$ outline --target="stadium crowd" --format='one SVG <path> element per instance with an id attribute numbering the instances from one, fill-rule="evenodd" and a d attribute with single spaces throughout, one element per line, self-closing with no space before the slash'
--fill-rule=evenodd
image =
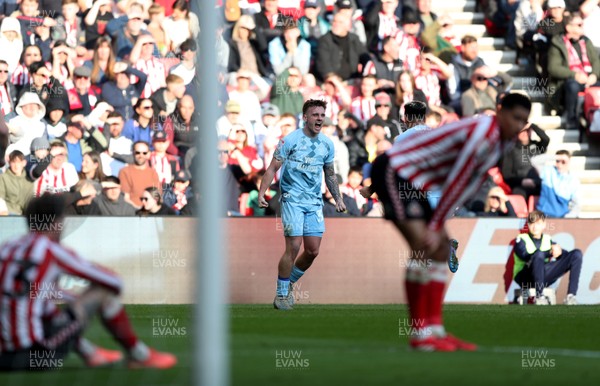
<path id="1" fill-rule="evenodd" d="M 0 214 L 21 214 L 30 196 L 46 193 L 68 193 L 70 214 L 101 215 L 187 215 L 195 213 L 198 195 L 194 193 L 193 168 L 199 124 L 196 108 L 198 85 L 196 68 L 199 21 L 186 0 L 130 1 L 92 0 L 23 0 L 19 3 L 2 2 L 0 32 L 0 102 L 10 135 L 4 171 L 0 176 Z M 425 124 L 431 129 L 466 116 L 495 113 L 500 97 L 512 87 L 513 78 L 488 66 L 479 55 L 478 39 L 473 35 L 458 36 L 450 14 L 435 15 L 430 0 L 249 0 L 217 2 L 216 12 L 223 13 L 225 24 L 218 30 L 215 42 L 222 91 L 219 95 L 220 118 L 217 122 L 219 168 L 225 182 L 227 215 L 277 215 L 277 179 L 268 193 L 271 204 L 267 209 L 258 207 L 258 185 L 280 139 L 302 125 L 302 104 L 309 99 L 324 99 L 328 104 L 323 131 L 335 144 L 335 170 L 345 199 L 356 204 L 345 213 L 326 212 L 346 216 L 382 216 L 376 199 L 365 200 L 358 192 L 369 181 L 370 162 L 389 147 L 407 127 L 403 106 L 414 100 L 426 104 Z M 506 33 L 522 53 L 528 52 L 539 70 L 538 76 L 548 78 L 558 91 L 548 95 L 548 105 L 564 115 L 569 130 L 582 114 L 572 95 L 594 87 L 600 75 L 600 32 L 589 27 L 600 13 L 597 0 L 565 4 L 563 0 L 491 1 L 481 2 L 489 34 Z M 493 170 L 481 196 L 457 212 L 463 215 L 511 215 L 515 213 L 506 195 L 538 200 L 557 216 L 576 216 L 579 204 L 577 184 L 568 167 L 569 154 L 559 153 L 560 166 L 538 172 L 529 157 L 546 151 L 550 138 L 533 123 L 519 137 L 520 145 Z M 503 193 L 488 194 L 497 185 Z M 331 199 L 323 188 L 324 203 Z"/>

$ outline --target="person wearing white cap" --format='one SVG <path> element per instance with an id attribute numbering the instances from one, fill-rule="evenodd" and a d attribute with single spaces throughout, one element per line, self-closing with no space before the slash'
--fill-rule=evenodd
<path id="1" fill-rule="evenodd" d="M 8 123 L 12 150 L 20 150 L 23 154 L 28 155 L 30 151 L 30 145 L 34 138 L 43 136 L 47 136 L 46 125 L 42 120 L 45 115 L 46 109 L 37 94 L 33 92 L 25 92 L 20 99 L 16 109 L 17 116 L 11 119 Z"/>

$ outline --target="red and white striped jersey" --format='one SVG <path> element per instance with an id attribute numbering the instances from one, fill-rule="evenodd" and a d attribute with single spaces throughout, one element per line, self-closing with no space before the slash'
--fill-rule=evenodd
<path id="1" fill-rule="evenodd" d="M 2 288 L 0 292 L 0 352 L 8 352 L 29 348 L 36 342 L 44 342 L 43 318 L 52 314 L 56 310 L 55 302 L 66 299 L 58 285 L 59 275 L 66 274 L 80 277 L 119 293 L 122 288 L 122 281 L 117 275 L 105 268 L 83 259 L 70 249 L 64 247 L 41 234 L 30 233 L 17 239 L 7 242 L 0 247 L 0 284 Z"/>
<path id="2" fill-rule="evenodd" d="M 419 58 L 421 53 L 421 47 L 418 40 L 415 36 L 408 35 L 401 30 L 398 30 L 394 35 L 395 40 L 397 41 L 400 47 L 399 52 L 399 59 L 403 60 L 403 65 L 405 69 L 411 71 L 417 71 L 420 67 L 420 62 Z"/>
<path id="3" fill-rule="evenodd" d="M 0 100 L 2 112 L 6 115 L 13 111 L 13 103 L 11 99 L 7 88 L 5 83 L 5 85 L 0 85 Z"/>
<path id="4" fill-rule="evenodd" d="M 399 27 L 399 19 L 395 15 L 389 16 L 385 15 L 382 11 L 379 14 L 379 21 L 378 36 L 380 41 L 387 37 L 387 36 L 391 36 L 395 35 L 398 31 L 402 31 Z"/>
<path id="5" fill-rule="evenodd" d="M 166 84 L 165 69 L 164 65 L 154 57 L 150 58 L 152 59 L 146 60 L 140 58 L 133 67 L 148 75 L 145 87 L 141 95 L 142 98 L 150 98 L 151 95 Z M 132 84 L 137 83 L 138 79 L 135 75 L 131 75 L 130 79 Z"/>
<path id="6" fill-rule="evenodd" d="M 152 152 L 150 159 L 150 164 L 154 169 L 158 175 L 160 183 L 165 184 L 171 184 L 173 177 L 171 162 L 175 163 L 175 172 L 179 171 L 180 169 L 179 163 L 177 157 L 167 154 L 164 156 L 159 156 L 156 152 Z"/>
<path id="7" fill-rule="evenodd" d="M 367 199 L 364 198 L 360 193 L 361 186 L 355 189 L 350 186 L 349 184 L 346 184 L 340 187 L 340 193 L 348 195 L 350 197 L 355 200 L 357 205 L 358 209 L 362 211 L 363 206 L 367 203 Z"/>
<path id="8" fill-rule="evenodd" d="M 507 143 L 501 141 L 500 130 L 495 117 L 479 116 L 454 122 L 433 130 L 419 131 L 402 141 L 396 142 L 387 152 L 390 159 L 390 165 L 399 176 L 412 183 L 415 188 L 424 191 L 442 191 L 442 196 L 428 226 L 433 230 L 441 229 L 446 218 L 455 208 L 474 195 L 485 179 L 487 171 L 496 165 Z"/>
<path id="9" fill-rule="evenodd" d="M 433 106 L 441 106 L 441 89 L 438 76 L 434 71 L 431 71 L 427 74 L 425 74 L 419 70 L 415 76 L 415 84 L 416 88 L 421 90 L 425 95 L 427 99 L 428 105 Z"/>
<path id="10" fill-rule="evenodd" d="M 34 182 L 34 196 L 39 197 L 45 193 L 55 194 L 63 192 L 68 192 L 72 186 L 74 186 L 79 180 L 79 178 L 75 166 L 67 162 L 66 161 L 60 171 L 55 171 L 49 167 L 45 169 L 41 176 Z"/>
<path id="11" fill-rule="evenodd" d="M 12 83 L 16 86 L 20 86 L 29 85 L 31 82 L 31 80 L 28 68 L 22 64 L 19 64 L 16 68 L 11 77 L 11 83 Z"/>
<path id="12" fill-rule="evenodd" d="M 310 99 L 317 99 L 325 101 L 327 104 L 325 113 L 326 117 L 330 118 L 333 123 L 337 125 L 338 115 L 342 108 L 342 99 L 338 96 L 332 96 L 328 95 L 323 91 L 319 92 L 311 95 Z"/>
<path id="13" fill-rule="evenodd" d="M 358 119 L 365 122 L 372 118 L 376 113 L 375 103 L 376 101 L 374 97 L 366 98 L 360 96 L 353 99 L 351 105 L 350 109 L 352 114 Z"/>

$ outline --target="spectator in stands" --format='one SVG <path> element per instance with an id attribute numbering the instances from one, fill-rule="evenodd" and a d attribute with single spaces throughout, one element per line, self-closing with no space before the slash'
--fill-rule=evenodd
<path id="1" fill-rule="evenodd" d="M 42 53 L 40 48 L 36 46 L 32 45 L 27 45 L 23 50 L 21 57 L 20 63 L 12 73 L 11 78 L 11 82 L 17 87 L 18 95 L 20 95 L 20 91 L 25 87 L 30 85 L 31 81 L 31 77 L 29 71 L 29 66 L 33 63 L 42 60 Z"/>
<path id="2" fill-rule="evenodd" d="M 425 125 L 428 127 L 433 128 L 431 129 L 437 128 L 441 125 L 442 119 L 442 115 L 436 111 L 430 111 L 426 114 L 425 121 Z"/>
<path id="3" fill-rule="evenodd" d="M 346 81 L 360 76 L 359 65 L 361 56 L 366 55 L 366 49 L 355 34 L 350 33 L 350 27 L 351 21 L 343 15 L 336 14 L 333 19 L 331 29 L 328 33 L 319 39 L 317 55 L 315 62 L 315 74 L 318 80 L 324 80 L 326 75 L 330 73 L 336 73 L 342 80 Z"/>
<path id="4" fill-rule="evenodd" d="M 50 162 L 50 144 L 47 138 L 43 137 L 39 137 L 34 139 L 31 144 L 30 154 L 26 156 L 27 163 L 26 168 L 26 177 L 28 181 L 32 182 L 39 178 Z"/>
<path id="5" fill-rule="evenodd" d="M 46 110 L 44 105 L 41 101 L 36 93 L 32 92 L 26 92 L 21 97 L 15 110 L 17 115 L 8 121 L 9 132 L 10 134 L 9 139 L 10 143 L 14 145 L 14 150 L 19 150 L 25 155 L 29 154 L 30 145 L 34 138 L 41 137 L 47 137 L 46 125 L 43 119 Z"/>
<path id="6" fill-rule="evenodd" d="M 163 204 L 160 190 L 155 187 L 147 187 L 143 192 L 140 198 L 142 204 L 141 208 L 137 210 L 136 215 L 141 216 L 159 216 L 176 215 L 175 211 L 171 208 Z"/>
<path id="7" fill-rule="evenodd" d="M 399 58 L 403 61 L 404 68 L 413 71 L 417 70 L 420 64 L 421 43 L 419 35 L 421 26 L 419 17 L 416 11 L 409 8 L 403 11 L 401 22 L 403 30 L 395 35 L 395 39 L 399 42 L 400 46 Z"/>
<path id="8" fill-rule="evenodd" d="M 17 103 L 17 91 L 14 85 L 10 82 L 9 75 L 10 70 L 9 65 L 6 61 L 0 59 L 0 107 L 5 116 L 9 114 L 14 110 Z"/>
<path id="9" fill-rule="evenodd" d="M 153 37 L 159 53 L 161 57 L 165 57 L 168 53 L 171 45 L 169 40 L 169 36 L 166 31 L 164 26 L 165 14 L 165 7 L 157 3 L 153 3 L 148 10 L 150 21 L 147 26 L 147 30 Z M 187 39 L 194 41 L 193 39 Z"/>
<path id="10" fill-rule="evenodd" d="M 169 69 L 169 73 L 178 76 L 183 79 L 185 85 L 188 86 L 193 80 L 196 75 L 196 55 L 197 47 L 196 40 L 188 39 L 180 45 L 181 58 L 181 62 L 177 65 L 173 66 Z"/>
<path id="11" fill-rule="evenodd" d="M 261 115 L 260 100 L 265 98 L 268 94 L 270 90 L 270 86 L 259 76 L 249 71 L 241 69 L 236 73 L 237 85 L 236 89 L 229 92 L 229 99 L 236 101 L 243 107 L 240 112 L 240 119 L 249 121 L 260 122 L 262 117 Z M 257 91 L 253 91 L 250 87 L 251 83 L 258 87 Z"/>
<path id="12" fill-rule="evenodd" d="M 131 51 L 129 58 L 129 62 L 132 67 L 146 74 L 147 76 L 146 83 L 141 95 L 142 98 L 148 98 L 156 91 L 166 86 L 165 73 L 165 68 L 162 62 L 156 57 L 154 55 L 156 48 L 154 38 L 150 35 L 140 35 L 136 41 Z M 133 82 L 135 84 L 135 78 Z"/>
<path id="13" fill-rule="evenodd" d="M 336 209 L 336 205 L 332 195 L 327 186 L 323 195 L 323 217 L 358 217 L 361 215 L 359 209 L 356 204 L 355 200 L 346 194 L 341 191 L 343 184 L 342 177 L 338 174 L 336 174 L 338 184 L 343 201 L 346 206 L 346 211 L 342 212 L 338 212 Z"/>
<path id="14" fill-rule="evenodd" d="M 276 83 L 274 87 L 272 87 L 270 100 L 272 104 L 276 105 L 279 109 L 281 113 L 290 113 L 298 116 L 302 113 L 302 109 L 304 102 L 304 97 L 299 91 L 302 80 L 302 76 L 299 70 L 295 67 L 290 67 L 276 78 Z"/>
<path id="15" fill-rule="evenodd" d="M 54 27 L 57 26 L 57 22 L 51 17 L 45 16 L 46 12 L 42 13 L 40 11 L 40 5 L 39 0 L 21 0 L 20 3 L 19 10 L 10 15 L 18 19 L 21 27 L 21 34 L 24 40 L 32 34 L 36 24 L 42 23 L 50 27 Z"/>
<path id="16" fill-rule="evenodd" d="M 518 135 L 518 143 L 508 153 L 504 154 L 500 161 L 501 173 L 505 182 L 512 190 L 512 194 L 517 194 L 523 196 L 526 200 L 532 195 L 539 195 L 541 187 L 541 180 L 537 171 L 533 166 L 531 162 L 531 157 L 545 153 L 550 142 L 550 138 L 543 130 L 533 123 L 529 123 Z M 540 139 L 539 141 L 531 139 L 531 133 L 535 133 Z"/>
<path id="17" fill-rule="evenodd" d="M 507 36 L 507 45 L 512 48 L 514 48 L 514 19 L 519 4 L 519 0 L 490 0 L 482 3 L 485 19 L 484 21 L 488 34 L 495 37 Z"/>
<path id="18" fill-rule="evenodd" d="M 117 58 L 117 60 L 123 61 L 127 60 L 136 41 L 139 36 L 146 33 L 143 18 L 143 7 L 140 3 L 134 2 L 129 4 L 129 8 L 127 14 L 111 20 L 106 24 L 106 32 L 113 40 L 113 48 Z"/>
<path id="19" fill-rule="evenodd" d="M 189 202 L 194 200 L 194 194 L 190 185 L 191 175 L 184 170 L 180 170 L 174 175 L 173 184 L 166 188 L 163 195 L 163 204 L 174 210 L 176 214 L 180 214 L 183 207 L 185 207 Z"/>
<path id="20" fill-rule="evenodd" d="M 541 36 L 539 37 L 540 42 L 545 43 L 538 48 L 540 54 L 545 52 L 549 48 L 550 43 L 554 36 L 562 35 L 566 32 L 564 19 L 566 6 L 564 0 L 548 0 L 546 4 L 547 11 L 544 18 L 538 23 L 538 30 Z M 547 66 L 547 55 L 544 55 L 546 60 L 540 63 L 543 67 Z"/>
<path id="21" fill-rule="evenodd" d="M 400 75 L 396 86 L 395 103 L 392 110 L 391 115 L 402 118 L 404 114 L 403 107 L 405 104 L 414 100 L 422 102 L 427 106 L 427 100 L 425 94 L 420 90 L 416 88 L 415 80 L 413 74 L 405 69 Z"/>
<path id="22" fill-rule="evenodd" d="M 517 217 L 515 211 L 502 188 L 497 186 L 491 188 L 488 193 L 483 212 L 478 213 L 478 216 L 489 217 Z"/>
<path id="23" fill-rule="evenodd" d="M 125 201 L 130 203 L 139 210 L 142 206 L 141 195 L 147 187 L 160 187 L 160 183 L 158 175 L 154 169 L 150 167 L 148 161 L 150 157 L 150 150 L 148 142 L 134 142 L 132 150 L 134 157 L 134 164 L 123 167 L 120 171 L 118 176 L 121 183 L 121 188 L 125 196 Z"/>
<path id="24" fill-rule="evenodd" d="M 101 183 L 102 189 L 102 194 L 98 195 L 94 200 L 98 206 L 101 215 L 110 216 L 131 216 L 135 215 L 136 209 L 130 204 L 126 202 L 120 188 L 120 180 L 114 176 L 109 176 Z"/>
<path id="25" fill-rule="evenodd" d="M 340 186 L 340 193 L 345 194 L 354 200 L 355 204 L 362 214 L 366 213 L 366 209 L 367 201 L 360 193 L 360 189 L 362 189 L 363 173 L 362 169 L 358 167 L 354 167 L 348 171 L 347 180 L 344 185 Z"/>
<path id="26" fill-rule="evenodd" d="M 364 18 L 364 22 L 367 38 L 367 46 L 369 50 L 374 53 L 379 51 L 379 45 L 385 37 L 394 36 L 400 31 L 401 31 L 400 20 L 396 13 L 396 8 L 398 8 L 399 4 L 398 0 L 381 0 L 375 2 L 371 9 L 367 13 Z"/>
<path id="27" fill-rule="evenodd" d="M 96 0 L 89 9 L 83 12 L 85 35 L 86 42 L 85 43 L 85 47 L 89 50 L 94 50 L 96 47 L 98 39 L 103 39 L 107 24 L 115 18 L 112 12 L 112 0 Z"/>
<path id="28" fill-rule="evenodd" d="M 96 190 L 98 195 L 102 192 L 101 183 L 106 177 L 103 171 L 101 157 L 99 152 L 93 150 L 86 152 L 83 156 L 81 166 L 81 171 L 79 175 L 80 180 L 87 180 L 93 185 Z"/>
<path id="29" fill-rule="evenodd" d="M 32 81 L 29 87 L 23 87 L 19 96 L 19 100 L 26 93 L 32 92 L 36 93 L 44 105 L 48 104 L 49 99 L 54 98 L 64 99 L 64 101 L 68 103 L 68 97 L 64 87 L 60 83 L 50 72 L 42 61 L 32 63 L 29 69 Z"/>
<path id="30" fill-rule="evenodd" d="M 392 104 L 390 96 L 386 92 L 381 92 L 375 95 L 375 103 L 376 115 L 372 119 L 380 118 L 387 124 L 385 125 L 386 139 L 389 141 L 391 141 L 402 132 L 402 128 L 400 122 L 391 116 L 391 110 Z M 367 121 L 367 127 L 369 124 Z"/>
<path id="31" fill-rule="evenodd" d="M 107 127 L 105 131 L 108 141 L 108 146 L 107 151 L 102 158 L 103 169 L 107 175 L 118 175 L 119 171 L 126 165 L 134 162 L 133 153 L 132 155 L 133 142 L 132 140 L 122 135 L 124 124 L 123 116 L 117 112 L 113 112 L 108 115 L 106 123 Z"/>
<path id="32" fill-rule="evenodd" d="M 347 176 L 342 178 L 342 182 L 346 183 L 348 172 L 350 168 L 349 161 L 349 154 L 348 149 L 345 143 L 341 141 L 337 134 L 337 129 L 331 118 L 326 117 L 323 121 L 321 132 L 331 140 L 334 146 L 334 167 L 335 173 L 341 176 Z"/>
<path id="33" fill-rule="evenodd" d="M 102 99 L 108 103 L 127 120 L 132 118 L 134 113 L 133 106 L 137 101 L 144 89 L 146 83 L 147 75 L 140 71 L 132 68 L 123 62 L 116 62 L 113 67 L 114 78 L 106 82 L 102 85 Z M 138 81 L 135 85 L 130 83 L 130 77 L 133 75 L 137 77 Z"/>
<path id="34" fill-rule="evenodd" d="M 350 29 L 350 33 L 356 35 L 363 46 L 366 46 L 367 42 L 365 27 L 362 20 L 363 18 L 363 14 L 362 10 L 355 10 L 351 0 L 337 0 L 335 4 L 335 11 L 333 15 L 338 14 L 342 16 L 348 20 L 351 25 Z"/>
<path id="35" fill-rule="evenodd" d="M 337 124 L 339 112 L 343 109 L 347 109 L 350 107 L 352 100 L 350 93 L 340 77 L 334 73 L 326 74 L 322 87 L 322 91 L 316 94 L 311 96 L 311 99 L 322 99 L 327 103 L 326 112 L 325 110 L 326 117 L 330 118 L 333 122 Z"/>
<path id="36" fill-rule="evenodd" d="M 441 92 L 441 85 L 440 81 L 445 81 L 453 76 L 453 72 L 448 65 L 439 58 L 433 55 L 429 47 L 423 47 L 420 57 L 420 65 L 415 75 L 415 86 L 425 94 L 428 106 L 439 113 L 444 115 L 448 112 L 442 107 Z"/>
<path id="37" fill-rule="evenodd" d="M 71 163 L 67 162 L 67 149 L 65 144 L 60 141 L 52 141 L 50 149 L 50 153 L 51 159 L 48 165 L 37 180 L 33 182 L 34 196 L 41 197 L 44 193 L 55 194 L 67 192 L 78 182 L 79 178 L 76 169 Z"/>
<path id="38" fill-rule="evenodd" d="M 259 156 L 255 146 L 248 146 L 248 134 L 245 127 L 239 124 L 234 124 L 229 134 L 229 163 L 233 165 L 239 165 L 245 174 L 248 175 L 256 172 L 264 168 L 264 162 Z"/>
<path id="39" fill-rule="evenodd" d="M 548 54 L 548 73 L 550 77 L 550 88 L 557 91 L 549 96 L 549 102 L 555 106 L 564 106 L 563 114 L 565 118 L 567 130 L 579 128 L 577 112 L 577 97 L 578 93 L 597 83 L 600 75 L 600 61 L 598 54 L 589 38 L 583 35 L 583 21 L 580 13 L 576 12 L 565 17 L 566 29 L 566 34 L 557 36 L 552 39 Z"/>
<path id="40" fill-rule="evenodd" d="M 486 66 L 482 66 L 474 70 L 471 76 L 471 87 L 462 94 L 461 99 L 461 109 L 463 117 L 470 117 L 476 114 L 480 114 L 487 110 L 496 110 L 496 102 L 497 92 L 488 82 L 490 78 L 494 76 L 494 73 L 492 69 Z"/>
<path id="41" fill-rule="evenodd" d="M 97 191 L 92 182 L 84 179 L 77 182 L 74 187 L 74 192 L 75 194 L 67 196 L 66 203 L 67 205 L 65 209 L 64 214 L 69 216 L 78 215 L 90 216 L 101 215 L 101 212 L 98 205 L 94 199 L 97 195 Z"/>
<path id="42" fill-rule="evenodd" d="M 559 245 L 552 240 L 550 236 L 544 233 L 546 226 L 546 215 L 538 210 L 530 213 L 527 220 L 528 233 L 520 234 L 515 241 L 513 279 L 523 288 L 535 288 L 536 292 L 535 304 L 548 305 L 549 301 L 543 294 L 544 288 L 551 285 L 568 271 L 570 271 L 568 289 L 565 304 L 570 305 L 577 305 L 576 297 L 582 264 L 582 254 L 579 249 L 575 249 L 570 252 L 562 249 Z"/>
<path id="43" fill-rule="evenodd" d="M 54 44 L 54 40 L 52 39 L 50 27 L 38 22 L 39 23 L 35 23 L 34 30 L 34 34 L 29 37 L 29 42 L 41 48 L 42 55 L 42 61 L 46 62 L 51 60 L 51 55 L 52 47 Z"/>
<path id="44" fill-rule="evenodd" d="M 83 154 L 93 150 L 100 152 L 105 150 L 108 144 L 106 139 L 100 131 L 93 127 L 87 127 L 82 115 L 77 115 L 70 118 L 66 125 L 67 129 L 66 133 L 57 139 L 62 141 L 66 146 L 68 153 L 68 162 L 75 166 L 77 172 L 81 172 L 81 166 L 83 158 Z"/>
<path id="45" fill-rule="evenodd" d="M 21 152 L 16 150 L 9 154 L 8 160 L 9 167 L 4 173 L 0 174 L 0 198 L 6 202 L 9 214 L 21 215 L 32 195 L 32 183 L 26 179 L 26 174 L 25 169 L 27 162 L 25 155 Z"/>
<path id="46" fill-rule="evenodd" d="M 191 148 L 195 146 L 196 140 L 198 133 L 198 126 L 194 124 L 194 116 L 195 106 L 193 98 L 188 95 L 184 95 L 179 102 L 177 112 L 168 117 L 163 126 L 163 127 L 171 144 L 166 152 L 173 155 L 178 155 L 182 160 L 185 156 L 186 152 Z"/>
<path id="47" fill-rule="evenodd" d="M 248 131 L 249 136 L 248 140 L 250 145 L 255 145 L 255 137 L 251 122 L 244 120 L 240 117 L 241 109 L 240 103 L 234 100 L 229 100 L 225 106 L 225 114 L 217 120 L 217 136 L 220 138 L 227 139 L 233 125 L 238 124 L 245 126 Z"/>
<path id="48" fill-rule="evenodd" d="M 9 74 L 12 74 L 16 69 L 19 63 L 23 49 L 23 43 L 24 39 L 21 35 L 21 30 L 19 22 L 16 18 L 10 17 L 5 17 L 2 21 L 0 28 L 0 51 L 2 54 L 2 59 L 7 62 Z"/>
<path id="49" fill-rule="evenodd" d="M 113 72 L 114 66 L 116 62 L 114 52 L 111 45 L 110 37 L 104 36 L 100 36 L 95 43 L 92 61 L 87 61 L 83 64 L 91 69 L 91 81 L 93 85 L 101 87 L 105 82 L 115 78 L 115 74 Z"/>
<path id="50" fill-rule="evenodd" d="M 269 60 L 273 68 L 275 75 L 279 75 L 290 67 L 294 67 L 298 69 L 302 75 L 307 74 L 309 70 L 311 61 L 311 47 L 309 43 L 300 36 L 300 31 L 296 23 L 292 20 L 284 23 L 282 35 L 271 40 L 268 46 L 269 56 Z"/>
<path id="51" fill-rule="evenodd" d="M 153 112 L 155 116 L 163 121 L 176 110 L 177 104 L 185 94 L 185 85 L 182 78 L 173 74 L 169 74 L 166 79 L 166 87 L 158 89 L 150 98 L 152 100 L 153 108 Z"/>
<path id="52" fill-rule="evenodd" d="M 267 40 L 263 34 L 255 30 L 256 28 L 254 21 L 250 15 L 242 15 L 233 28 L 230 44 L 230 51 L 228 69 L 229 72 L 236 72 L 241 68 L 246 69 L 265 78 L 270 76 L 271 72 L 270 65 L 268 61 L 268 45 Z"/>
<path id="53" fill-rule="evenodd" d="M 394 37 L 388 36 L 382 40 L 382 48 L 373 59 L 366 64 L 363 70 L 363 75 L 374 75 L 377 79 L 377 85 L 379 89 L 386 89 L 393 90 L 395 86 L 395 82 L 398 78 L 399 74 L 403 71 L 403 62 L 399 59 L 400 47 Z"/>
<path id="54" fill-rule="evenodd" d="M 317 52 L 318 40 L 330 30 L 330 23 L 320 15 L 321 11 L 319 0 L 307 0 L 304 4 L 304 15 L 298 21 L 298 25 L 301 37 L 309 43 L 311 47 L 311 56 L 314 61 Z"/>
<path id="55" fill-rule="evenodd" d="M 163 24 L 169 40 L 171 44 L 170 50 L 177 53 L 179 52 L 179 47 L 186 39 L 196 39 L 200 31 L 199 22 L 198 18 L 189 8 L 189 2 L 186 0 L 176 0 L 173 4 L 173 11 L 171 15 L 165 19 Z"/>
<path id="56" fill-rule="evenodd" d="M 78 16 L 79 8 L 77 0 L 62 0 L 62 15 L 56 17 L 56 25 L 53 30 L 52 35 L 54 41 L 65 41 L 67 46 L 74 49 L 79 46 L 85 44 L 86 40 L 81 17 Z M 85 51 L 82 46 L 81 49 Z"/>
<path id="57" fill-rule="evenodd" d="M 257 34 L 263 36 L 267 39 L 267 43 L 276 37 L 281 36 L 283 23 L 285 17 L 279 12 L 278 1 L 280 0 L 264 0 L 262 10 L 254 15 L 254 21 L 256 22 Z"/>
<path id="58" fill-rule="evenodd" d="M 50 98 L 46 106 L 46 113 L 45 117 L 46 125 L 46 130 L 49 140 L 59 137 L 66 133 L 67 129 L 65 124 L 67 115 L 69 111 L 69 107 L 63 98 Z"/>
<path id="59" fill-rule="evenodd" d="M 150 166 L 155 170 L 158 175 L 159 181 L 163 187 L 171 184 L 174 175 L 180 170 L 179 158 L 166 152 L 170 144 L 167 135 L 164 131 L 156 131 L 152 141 L 154 149 L 151 154 L 150 159 Z"/>
<path id="60" fill-rule="evenodd" d="M 571 218 L 579 216 L 581 200 L 580 193 L 580 183 L 576 176 L 570 172 L 570 166 L 571 154 L 566 150 L 558 150 L 556 154 L 555 166 L 546 166 L 540 173 L 542 183 L 540 197 L 536 207 L 539 210 L 545 213 L 550 217 L 563 218 Z"/>
<path id="61" fill-rule="evenodd" d="M 431 12 L 432 4 L 431 0 L 417 0 L 417 8 L 419 15 L 420 22 L 424 29 L 432 24 L 437 20 L 437 16 L 435 13 Z"/>
<path id="62" fill-rule="evenodd" d="M 360 95 L 354 98 L 353 99 L 350 106 L 350 112 L 358 119 L 365 123 L 376 114 L 374 92 L 377 88 L 377 78 L 373 75 L 367 75 L 360 81 Z"/>
<path id="63" fill-rule="evenodd" d="M 92 71 L 89 67 L 84 66 L 80 66 L 75 68 L 73 72 L 74 78 L 74 87 L 67 91 L 69 104 L 68 107 L 72 114 L 81 114 L 85 116 L 90 114 L 101 97 L 101 90 L 97 87 L 92 87 L 91 79 Z"/>
<path id="64" fill-rule="evenodd" d="M 153 101 L 147 98 L 139 98 L 134 107 L 135 114 L 133 118 L 126 121 L 123 130 L 122 135 L 128 138 L 133 142 L 143 141 L 151 145 L 154 132 L 162 130 L 162 125 L 156 119 L 153 113 Z"/>
<path id="65" fill-rule="evenodd" d="M 598 32 L 597 28 L 600 21 L 600 5 L 598 0 L 586 0 L 580 1 L 579 10 L 583 19 L 583 34 L 589 38 L 592 42 L 598 53 L 600 53 L 600 35 Z"/>
<path id="66" fill-rule="evenodd" d="M 359 131 L 353 141 L 348 144 L 350 166 L 353 167 L 357 166 L 362 167 L 365 163 L 373 161 L 376 157 L 377 145 L 379 141 L 384 141 L 386 136 L 385 128 L 386 124 L 379 116 L 374 119 L 370 120 L 369 125 L 364 133 Z"/>
<path id="67" fill-rule="evenodd" d="M 514 25 L 516 37 L 516 43 L 519 55 L 526 56 L 534 59 L 535 47 L 534 41 L 540 36 L 535 36 L 538 32 L 538 25 L 542 20 L 544 16 L 544 11 L 542 7 L 544 0 L 524 0 L 519 3 L 514 22 Z"/>

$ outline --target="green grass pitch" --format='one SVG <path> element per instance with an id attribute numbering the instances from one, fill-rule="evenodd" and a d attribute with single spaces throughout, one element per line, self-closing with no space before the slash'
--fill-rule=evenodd
<path id="1" fill-rule="evenodd" d="M 299 305 L 290 312 L 278 312 L 269 305 L 234 305 L 230 309 L 232 385 L 472 385 L 595 385 L 599 383 L 600 335 L 598 331 L 598 306 L 554 307 L 474 305 L 449 305 L 445 307 L 446 328 L 459 337 L 475 342 L 482 347 L 479 352 L 435 353 L 416 353 L 408 351 L 406 338 L 399 327 L 408 316 L 404 305 Z M 76 356 L 71 355 L 60 370 L 46 373 L 26 372 L 8 375 L 0 373 L 0 385 L 80 385 L 84 386 L 105 385 L 192 385 L 191 369 L 194 364 L 192 306 L 156 306 L 128 306 L 131 319 L 141 338 L 155 348 L 174 352 L 180 361 L 176 369 L 165 371 L 130 371 L 121 366 L 105 369 L 87 370 Z M 186 328 L 186 333 L 174 336 L 157 336 L 152 324 L 167 320 Z M 95 322 L 85 336 L 103 346 L 115 348 L 115 343 Z"/>

